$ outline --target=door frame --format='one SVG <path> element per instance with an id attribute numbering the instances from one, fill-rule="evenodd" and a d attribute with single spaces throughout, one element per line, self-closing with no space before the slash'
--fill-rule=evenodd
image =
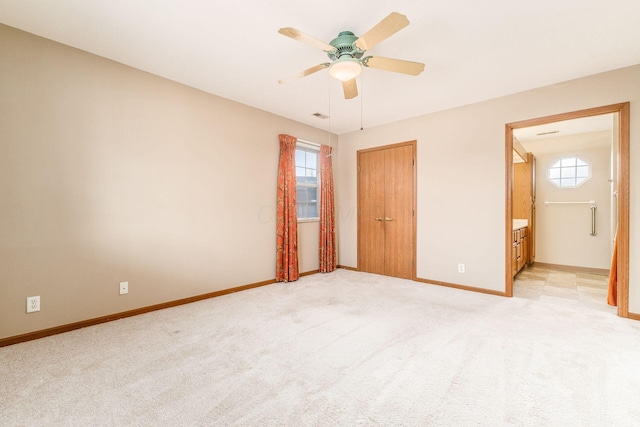
<path id="1" fill-rule="evenodd" d="M 412 249 L 411 260 L 412 264 L 411 275 L 411 280 L 416 280 L 417 264 L 416 260 L 417 248 L 417 161 L 417 140 L 412 140 L 388 145 L 380 146 L 359 150 L 356 152 L 357 160 L 357 166 L 356 171 L 357 175 L 357 192 L 356 199 L 359 204 L 361 191 L 360 184 L 360 154 L 363 153 L 405 146 L 412 146 L 413 163 L 412 174 L 413 174 L 412 181 L 413 190 L 412 195 L 412 207 L 413 211 L 412 230 Z M 360 239 L 360 207 L 357 205 L 357 271 L 361 271 L 360 254 L 361 256 Z"/>
<path id="2" fill-rule="evenodd" d="M 573 119 L 614 113 L 618 113 L 618 125 L 619 135 L 617 143 L 618 155 L 617 160 L 617 220 L 618 227 L 617 256 L 617 314 L 621 317 L 629 317 L 629 204 L 630 158 L 629 154 L 630 136 L 630 102 L 621 103 L 532 119 L 505 124 L 505 186 L 506 190 L 505 205 L 505 271 L 505 295 L 513 297 L 513 278 L 511 269 L 512 255 L 511 249 L 512 243 L 512 222 L 513 216 L 512 202 L 513 180 L 513 130 L 517 129 Z"/>

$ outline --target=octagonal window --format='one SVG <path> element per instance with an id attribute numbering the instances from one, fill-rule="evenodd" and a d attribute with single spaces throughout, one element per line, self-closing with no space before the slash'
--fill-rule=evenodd
<path id="1" fill-rule="evenodd" d="M 559 188 L 574 188 L 578 187 L 588 180 L 591 176 L 591 165 L 587 162 L 574 155 L 573 157 L 566 157 L 558 160 L 548 168 L 548 172 L 547 179 Z"/>

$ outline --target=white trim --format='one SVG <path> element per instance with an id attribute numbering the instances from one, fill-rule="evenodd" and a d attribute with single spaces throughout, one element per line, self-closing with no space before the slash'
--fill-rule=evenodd
<path id="1" fill-rule="evenodd" d="M 300 223 L 305 223 L 320 222 L 320 218 L 319 217 L 315 217 L 313 218 L 307 218 L 297 219 L 297 222 Z"/>
<path id="2" fill-rule="evenodd" d="M 313 142 L 300 139 L 297 139 L 297 140 L 296 144 L 306 148 L 317 150 L 319 151 L 321 144 L 320 144 Z"/>

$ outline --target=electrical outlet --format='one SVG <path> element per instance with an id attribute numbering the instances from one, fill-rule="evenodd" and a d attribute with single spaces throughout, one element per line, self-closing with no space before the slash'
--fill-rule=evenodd
<path id="1" fill-rule="evenodd" d="M 120 282 L 119 287 L 119 291 L 120 295 L 128 294 L 128 282 Z"/>
<path id="2" fill-rule="evenodd" d="M 40 296 L 35 296 L 31 297 L 27 297 L 26 308 L 26 312 L 29 313 L 36 312 L 40 311 Z"/>
<path id="3" fill-rule="evenodd" d="M 465 264 L 458 264 L 458 272 L 461 273 L 465 273 Z"/>

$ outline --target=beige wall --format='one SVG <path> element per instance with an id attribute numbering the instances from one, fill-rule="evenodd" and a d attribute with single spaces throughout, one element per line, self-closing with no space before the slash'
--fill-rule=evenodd
<path id="1" fill-rule="evenodd" d="M 1 338 L 273 278 L 275 251 L 274 204 L 279 132 L 325 143 L 326 132 L 177 84 L 114 62 L 0 25 L 0 330 Z M 338 203 L 339 263 L 356 267 L 356 153 L 358 149 L 418 139 L 418 277 L 504 291 L 504 123 L 631 100 L 631 232 L 630 311 L 640 313 L 640 270 L 635 266 L 640 240 L 638 196 L 640 180 L 640 108 L 640 65 L 340 136 L 333 159 Z M 300 225 L 301 271 L 317 269 L 317 223 Z M 32 295 L 42 296 L 42 312 L 25 315 L 25 298 Z M 118 282 L 130 281 L 130 294 L 118 296 Z M 466 263 L 466 274 L 457 273 L 457 263 Z"/>
<path id="2" fill-rule="evenodd" d="M 640 110 L 640 66 L 634 66 L 483 102 L 342 135 L 339 139 L 340 153 L 338 167 L 340 180 L 337 188 L 340 226 L 340 263 L 349 266 L 357 266 L 356 187 L 356 152 L 361 149 L 409 140 L 417 139 L 418 212 L 417 221 L 417 275 L 421 278 L 466 285 L 497 291 L 505 291 L 505 124 L 517 121 L 623 102 L 631 100 L 631 135 L 630 304 L 630 312 L 640 313 L 640 268 L 632 261 L 639 256 L 640 239 L 638 194 L 640 186 Z M 457 263 L 466 263 L 466 274 L 457 273 Z"/>
<path id="3" fill-rule="evenodd" d="M 284 133 L 327 144 L 327 132 L 186 87 L 96 56 L 0 25 L 0 338 L 275 278 L 275 186 L 279 147 L 277 134 Z M 301 271 L 317 270 L 318 223 L 307 223 L 300 226 Z M 41 312 L 25 315 L 26 296 L 41 295 Z M 119 281 L 129 281 L 129 294 L 121 297 L 118 292 Z"/>
<path id="4" fill-rule="evenodd" d="M 534 142 L 524 143 L 525 147 L 536 156 L 536 225 L 535 229 L 536 261 L 546 263 L 604 269 L 609 269 L 611 261 L 610 228 L 611 217 L 610 204 L 611 194 L 610 173 L 612 136 L 610 131 L 601 131 L 546 139 Z M 577 156 L 590 163 L 592 170 L 591 178 L 576 188 L 559 188 L 547 179 L 549 167 L 561 158 L 570 156 Z M 545 205 L 544 201 L 589 201 L 593 200 L 597 203 L 596 216 L 597 236 L 591 236 L 591 211 L 589 205 Z"/>

